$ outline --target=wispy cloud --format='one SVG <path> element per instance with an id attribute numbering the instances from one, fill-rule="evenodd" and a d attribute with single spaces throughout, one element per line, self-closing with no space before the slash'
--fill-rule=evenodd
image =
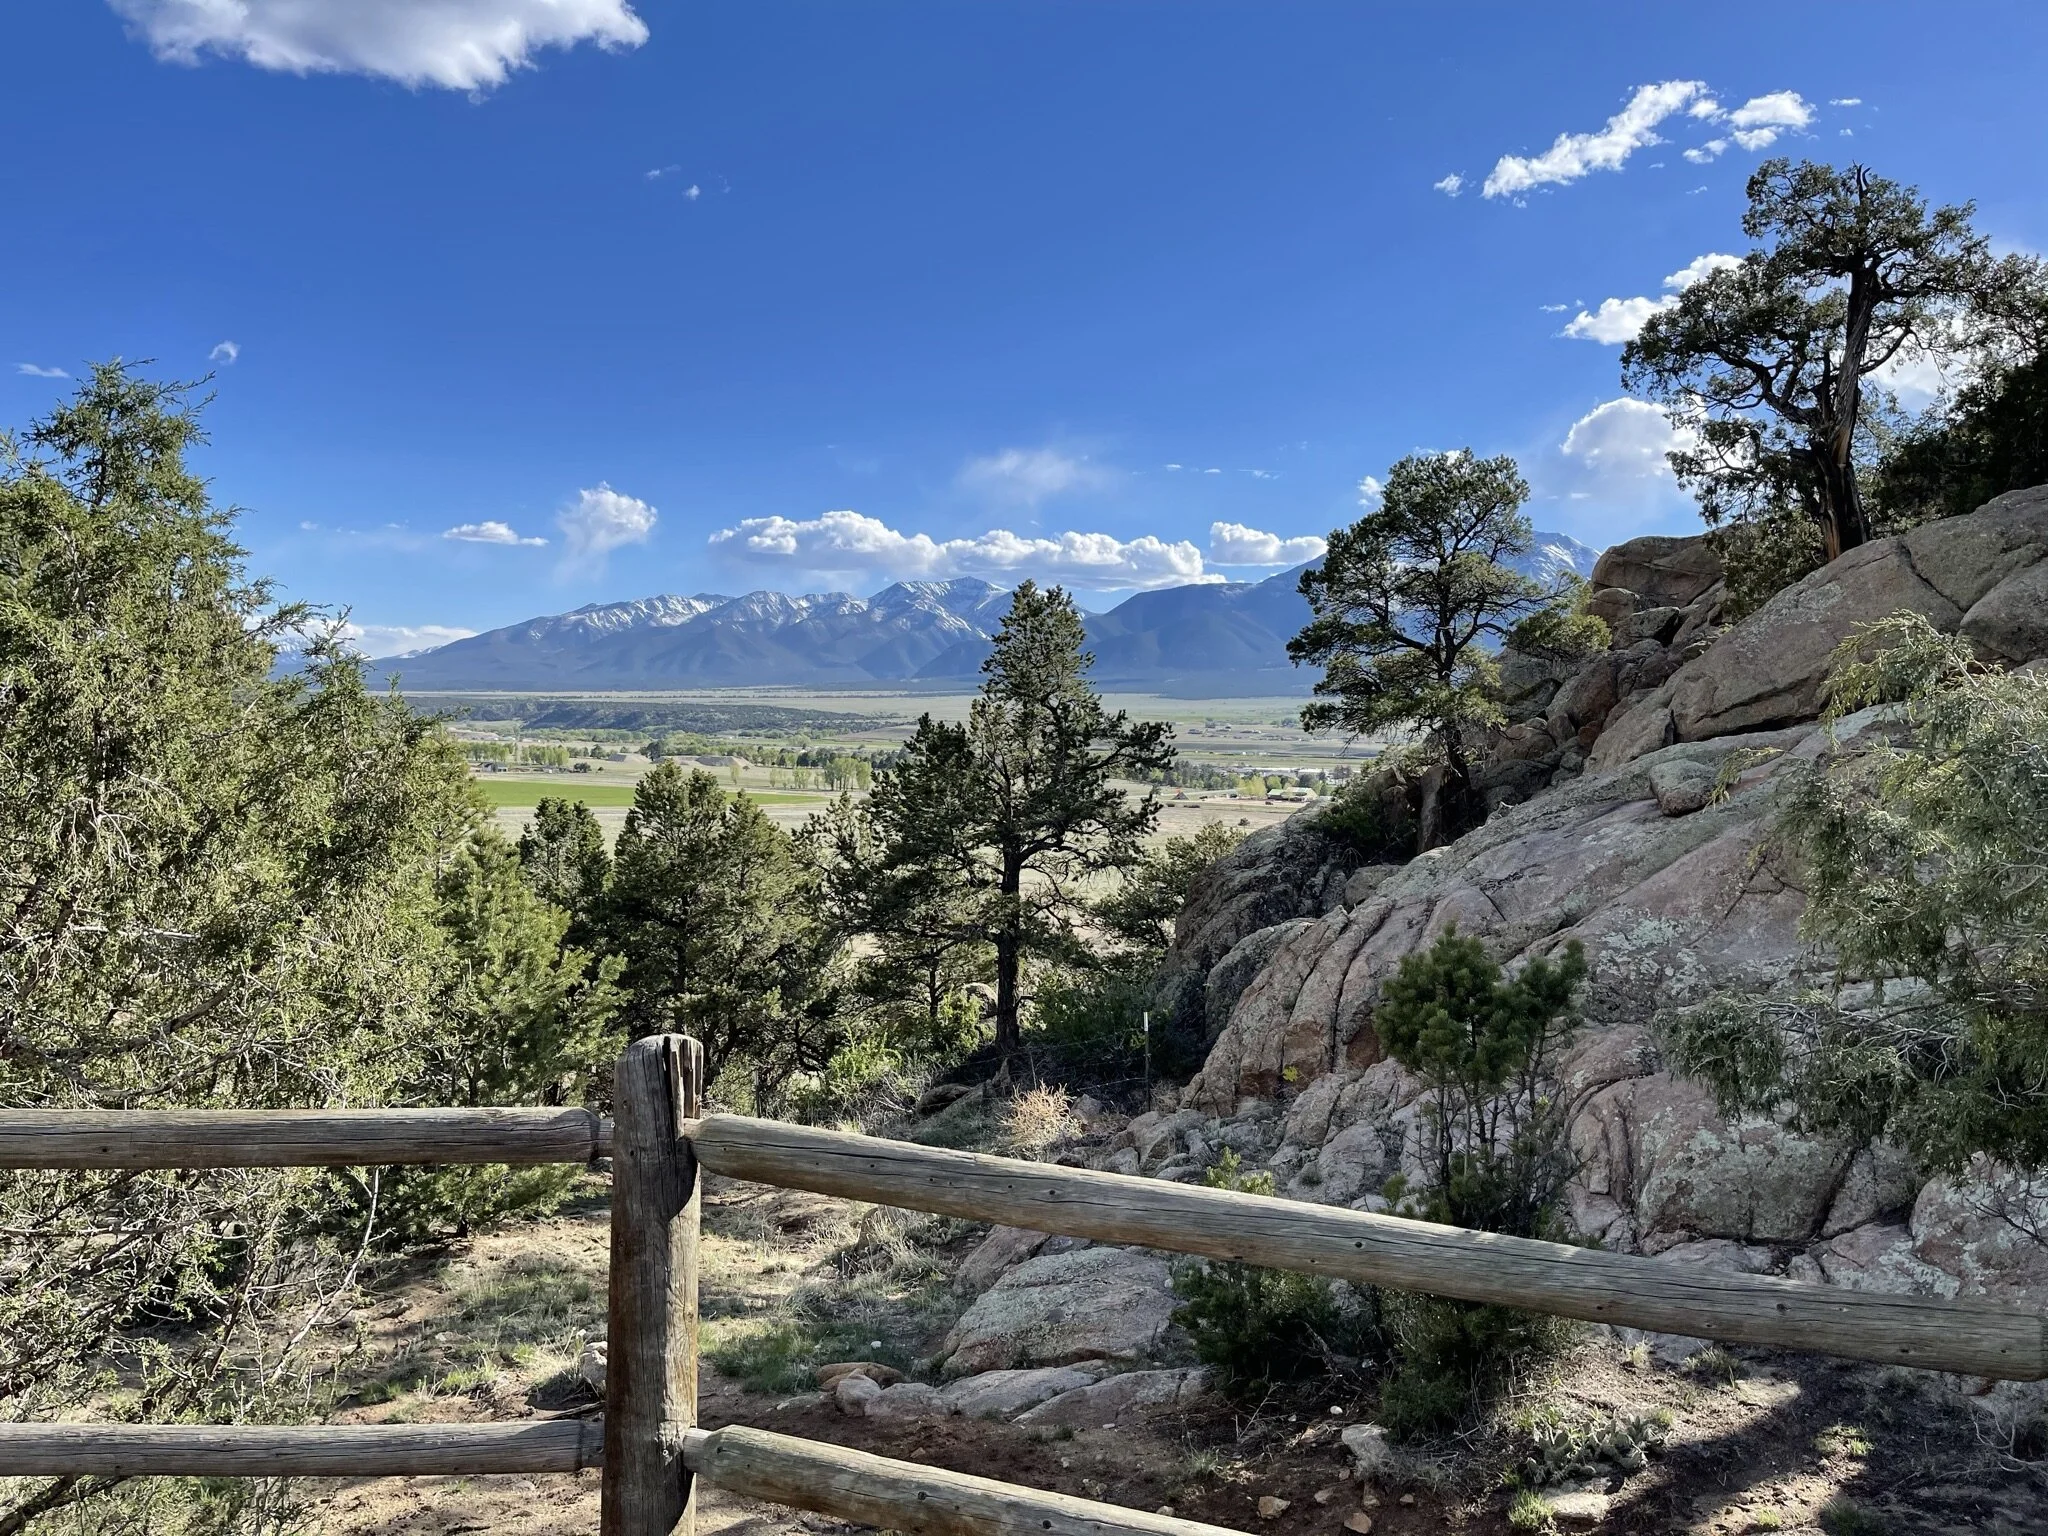
<path id="1" fill-rule="evenodd" d="M 593 572 L 602 570 L 611 551 L 628 545 L 646 543 L 658 522 L 658 510 L 644 500 L 613 490 L 607 483 L 601 482 L 597 487 L 580 490 L 575 500 L 557 515 L 556 524 L 564 539 L 563 572 Z"/>
<path id="2" fill-rule="evenodd" d="M 241 349 L 238 343 L 232 340 L 223 340 L 212 348 L 209 353 L 209 361 L 230 365 L 234 364 L 238 359 Z"/>
<path id="3" fill-rule="evenodd" d="M 1306 535 L 1287 538 L 1234 522 L 1216 521 L 1210 525 L 1210 561 L 1218 565 L 1259 567 L 1291 565 L 1318 558 L 1326 552 L 1327 542 L 1319 536 Z"/>
<path id="4" fill-rule="evenodd" d="M 1027 450 L 1012 448 L 967 461 L 957 476 L 960 487 L 994 502 L 1033 508 L 1049 498 L 1069 493 L 1105 489 L 1115 478 L 1107 471 L 1082 457 L 1071 456 L 1048 447 Z"/>
<path id="5" fill-rule="evenodd" d="M 978 535 L 940 540 L 923 533 L 903 533 L 874 518 L 849 509 L 800 520 L 777 517 L 751 518 L 713 534 L 707 542 L 711 552 L 739 563 L 838 576 L 941 579 L 963 575 L 1014 581 L 1028 575 L 1082 589 L 1101 590 L 1167 587 L 1223 579 L 1205 571 L 1202 552 L 1189 541 L 1168 542 L 1149 535 L 1125 541 L 1109 534 L 1071 531 L 1048 537 L 1029 537 L 999 527 Z"/>
<path id="6" fill-rule="evenodd" d="M 47 367 L 27 362 L 17 363 L 17 374 L 25 376 L 54 379 L 62 379 L 71 377 L 68 372 L 60 367 Z"/>
<path id="7" fill-rule="evenodd" d="M 539 536 L 522 536 L 506 523 L 494 519 L 480 522 L 461 524 L 443 531 L 441 537 L 448 540 L 509 546 L 537 547 L 547 545 L 547 538 Z"/>
<path id="8" fill-rule="evenodd" d="M 1850 96 L 1846 97 L 1831 98 L 1827 104 L 1838 107 L 1853 107 L 1862 105 L 1862 98 Z"/>
<path id="9" fill-rule="evenodd" d="M 209 57 L 236 59 L 261 69 L 295 74 L 348 73 L 388 78 L 414 88 L 428 86 L 480 93 L 503 84 L 514 71 L 532 67 L 537 52 L 589 42 L 606 49 L 633 49 L 648 40 L 648 29 L 626 0 L 351 0 L 342 4 L 310 4 L 295 0 L 109 0 L 114 9 L 160 60 L 194 66 Z"/>
<path id="10" fill-rule="evenodd" d="M 1360 506 L 1368 511 L 1377 511 L 1384 502 L 1384 487 L 1382 482 L 1376 477 L 1369 474 L 1362 477 L 1357 484 L 1357 499 Z"/>
<path id="11" fill-rule="evenodd" d="M 1592 312 L 1582 310 L 1562 328 L 1562 336 L 1615 346 L 1631 340 L 1651 317 L 1677 303 L 1677 295 L 1717 270 L 1741 266 L 1741 259 L 1732 255 L 1712 252 L 1699 256 L 1663 280 L 1666 296 L 1654 299 L 1646 297 L 1607 298 Z"/>
<path id="12" fill-rule="evenodd" d="M 1461 173 L 1451 173 L 1432 184 L 1433 189 L 1455 198 L 1462 192 L 1465 182 Z"/>
<path id="13" fill-rule="evenodd" d="M 1489 199 L 1520 194 L 1539 186 L 1568 184 L 1599 170 L 1619 171 L 1636 150 L 1660 141 L 1655 128 L 1669 117 L 1704 97 L 1707 89 L 1702 81 L 1674 80 L 1638 87 L 1625 106 L 1598 131 L 1560 134 L 1549 149 L 1536 156 L 1502 155 L 1485 181 L 1481 193 Z"/>

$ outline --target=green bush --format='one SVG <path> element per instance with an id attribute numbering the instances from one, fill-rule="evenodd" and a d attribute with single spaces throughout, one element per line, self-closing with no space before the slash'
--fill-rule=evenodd
<path id="1" fill-rule="evenodd" d="M 1530 1238 L 1561 1239 L 1563 1193 L 1573 1170 L 1568 1138 L 1570 1107 L 1556 1095 L 1556 1066 L 1577 1022 L 1571 999 L 1587 968 L 1575 941 L 1558 963 L 1536 958 L 1509 980 L 1478 942 L 1450 930 L 1429 950 L 1407 956 L 1381 999 L 1374 1023 L 1390 1054 L 1429 1086 L 1427 1177 L 1418 1186 L 1397 1175 L 1386 1195 L 1399 1214 L 1480 1230 Z M 1394 1363 L 1383 1392 L 1382 1420 L 1399 1436 L 1454 1426 L 1483 1398 L 1569 1338 L 1570 1324 L 1512 1309 L 1439 1297 L 1388 1293 L 1380 1304 Z"/>
<path id="2" fill-rule="evenodd" d="M 1371 1305 L 1345 1307 L 1330 1282 L 1297 1273 L 1266 1269 L 1233 1260 L 1186 1265 L 1175 1274 L 1174 1289 L 1181 1301 L 1173 1320 L 1189 1333 L 1199 1359 L 1215 1370 L 1220 1388 L 1234 1398 L 1255 1397 L 1274 1383 L 1323 1376 L 1334 1363 L 1369 1353 L 1376 1337 Z M 1236 1153 L 1226 1150 L 1221 1160 L 1203 1175 L 1206 1186 L 1263 1195 L 1274 1193 L 1270 1173 L 1243 1174 Z"/>

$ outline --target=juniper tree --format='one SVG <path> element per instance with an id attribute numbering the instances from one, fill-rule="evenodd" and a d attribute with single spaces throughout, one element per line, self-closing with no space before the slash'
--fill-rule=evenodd
<path id="1" fill-rule="evenodd" d="M 1731 573 L 1759 599 L 1769 588 L 1866 541 L 1871 527 L 1858 477 L 1872 450 L 1867 411 L 1871 377 L 1895 358 L 1942 347 L 1963 316 L 2017 276 L 2018 266 L 1993 261 L 1971 223 L 1973 204 L 1930 209 L 1917 191 L 1852 164 L 1848 169 L 1778 158 L 1763 163 L 1748 181 L 1743 231 L 1756 245 L 1737 265 L 1713 271 L 1649 320 L 1622 353 L 1623 386 L 1664 403 L 1693 440 L 1668 456 L 1681 482 L 1695 492 L 1707 523 L 1739 535 L 1735 550 L 1764 569 Z"/>
<path id="2" fill-rule="evenodd" d="M 1532 527 L 1520 511 L 1529 489 L 1509 456 L 1481 459 L 1465 451 L 1411 455 L 1391 466 L 1380 506 L 1348 528 L 1333 531 L 1321 565 L 1304 572 L 1299 585 L 1312 610 L 1312 621 L 1287 644 L 1290 658 L 1325 670 L 1301 716 L 1305 730 L 1341 729 L 1364 736 L 1417 728 L 1446 767 L 1445 796 L 1452 828 L 1464 821 L 1470 774 L 1468 738 L 1504 719 L 1496 701 L 1498 673 L 1490 650 L 1533 616 L 1566 603 L 1570 594 L 1521 574 L 1509 564 L 1533 545 Z"/>
<path id="3" fill-rule="evenodd" d="M 1801 996 L 1721 996 L 1673 1021 L 1671 1042 L 1680 1065 L 1713 1085 L 1725 1108 L 1769 1111 L 1789 1100 L 1804 1126 L 1853 1137 L 1887 1136 L 1902 1142 L 1928 1168 L 1955 1171 L 1982 1153 L 2024 1170 L 2048 1164 L 2048 808 L 2048 678 L 1982 665 L 1964 640 L 1942 635 L 1919 615 L 1900 614 L 1864 629 L 1837 651 L 1829 715 L 1889 701 L 1896 705 L 1897 739 L 1866 740 L 1832 754 L 1796 782 L 1774 828 L 1807 872 L 1805 932 L 1835 958 L 1833 985 Z"/>
<path id="4" fill-rule="evenodd" d="M 361 663 L 317 641 L 298 672 L 274 676 L 280 650 L 310 619 L 247 576 L 230 525 L 185 461 L 200 434 L 187 388 L 144 379 L 117 364 L 97 368 L 72 399 L 0 453 L 0 1104 L 115 1109 L 359 1105 L 405 1101 L 418 1076 L 445 957 L 435 871 L 484 824 L 462 757 L 437 724 L 366 688 Z M 325 1175 L 314 1170 L 253 1170 L 0 1175 L 0 1419 L 64 1417 L 83 1409 L 166 1419 L 251 1418 L 307 1412 L 311 1384 L 295 1344 L 347 1299 L 348 1256 L 374 1227 L 332 1232 Z M 205 1507 L 207 1528 L 228 1530 L 276 1501 L 271 1485 L 136 1485 L 74 1479 L 17 1481 L 0 1494 L 0 1529 L 18 1529 L 89 1496 L 112 1504 L 82 1517 L 96 1528 L 181 1528 L 167 1501 Z M 126 1341 L 122 1394 L 96 1399 L 111 1351 Z"/>
<path id="5" fill-rule="evenodd" d="M 709 773 L 665 760 L 641 779 L 616 846 L 611 889 L 604 906 L 604 946 L 625 960 L 626 1020 L 634 1036 L 669 1031 L 691 1035 L 703 1043 L 707 1081 L 731 1063 L 755 1066 L 757 1098 L 772 1095 L 775 1065 L 817 1067 L 827 1053 L 820 1002 L 831 980 L 832 942 L 823 922 L 818 872 L 748 796 L 728 794 Z"/>

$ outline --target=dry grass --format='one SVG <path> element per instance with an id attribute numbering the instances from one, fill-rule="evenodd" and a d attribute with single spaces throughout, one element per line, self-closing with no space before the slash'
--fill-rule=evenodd
<path id="1" fill-rule="evenodd" d="M 1001 1129 L 1005 1150 L 1016 1156 L 1040 1159 L 1063 1142 L 1080 1135 L 1083 1129 L 1074 1110 L 1072 1097 L 1063 1087 L 1039 1086 L 1018 1094 L 1003 1108 Z"/>

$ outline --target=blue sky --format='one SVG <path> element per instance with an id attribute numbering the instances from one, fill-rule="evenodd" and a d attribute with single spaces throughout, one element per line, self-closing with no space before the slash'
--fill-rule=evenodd
<path id="1" fill-rule="evenodd" d="M 1785 6 L 1420 5 L 1114 0 L 674 4 L 617 0 L 366 0 L 325 10 L 282 1 L 123 0 L 21 8 L 0 66 L 0 422 L 18 426 L 48 407 L 89 360 L 121 355 L 215 382 L 203 468 L 241 520 L 253 563 L 295 597 L 348 607 L 377 651 L 600 600 L 669 591 L 878 587 L 900 576 L 1064 579 L 1097 607 L 1136 587 L 1266 575 L 1360 512 L 1360 482 L 1418 447 L 1514 453 L 1535 487 L 1534 521 L 1594 543 L 1697 524 L 1661 466 L 1669 425 L 1620 397 L 1617 341 L 1705 255 L 1739 252 L 1743 178 L 1767 152 L 1867 162 L 1942 201 L 1978 199 L 1979 225 L 2005 247 L 2048 248 L 2048 186 L 2038 88 L 2048 9 L 2033 3 L 1857 6 L 1854 25 L 1798 24 Z"/>

